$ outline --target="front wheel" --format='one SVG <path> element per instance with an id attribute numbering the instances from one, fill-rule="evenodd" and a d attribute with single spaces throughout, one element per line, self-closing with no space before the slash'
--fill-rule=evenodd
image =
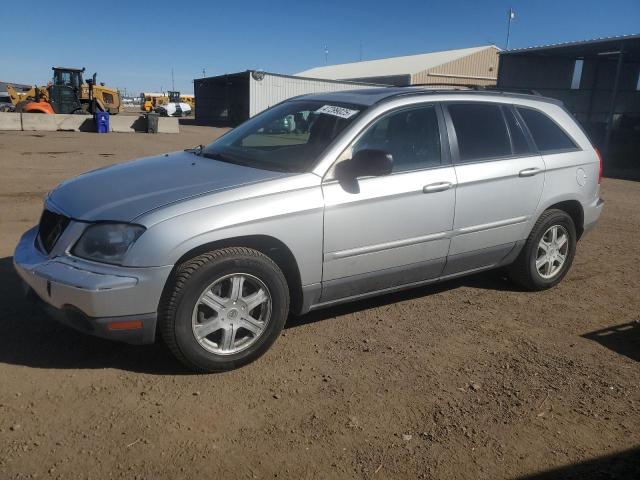
<path id="1" fill-rule="evenodd" d="M 279 267 L 268 257 L 255 250 L 237 247 L 221 249 L 201 255 L 181 265 L 163 297 L 159 318 L 159 327 L 163 339 L 174 355 L 188 367 L 198 372 L 212 372 L 230 370 L 246 364 L 260 357 L 275 342 L 284 325 L 289 311 L 289 295 L 287 283 Z"/>
<path id="2" fill-rule="evenodd" d="M 559 283 L 570 269 L 575 253 L 577 239 L 575 225 L 571 217 L 563 210 L 551 209 L 544 212 L 534 226 L 520 254 L 514 263 L 508 269 L 509 276 L 513 282 L 531 291 L 545 290 L 552 287 Z"/>

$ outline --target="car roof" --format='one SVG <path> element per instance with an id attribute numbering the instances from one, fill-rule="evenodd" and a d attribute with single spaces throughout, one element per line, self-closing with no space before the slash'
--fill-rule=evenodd
<path id="1" fill-rule="evenodd" d="M 530 93 L 525 93 L 495 89 L 478 90 L 467 88 L 463 89 L 457 88 L 435 88 L 432 86 L 408 86 L 406 87 L 393 87 L 367 88 L 310 94 L 300 96 L 294 98 L 309 100 L 327 101 L 356 104 L 370 106 L 392 98 L 403 96 L 435 96 L 445 94 L 449 95 L 454 94 L 488 97 L 487 96 L 499 98 L 509 97 L 540 101 L 558 104 L 563 103 L 558 100 L 542 96 L 536 92 Z"/>

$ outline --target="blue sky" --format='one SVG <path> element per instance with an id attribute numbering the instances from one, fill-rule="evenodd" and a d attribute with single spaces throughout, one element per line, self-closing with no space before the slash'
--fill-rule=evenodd
<path id="1" fill-rule="evenodd" d="M 30 0 L 21 7 L 19 14 L 7 16 L 0 29 L 3 60 L 0 64 L 0 81 L 45 84 L 51 77 L 51 65 L 85 66 L 90 74 L 97 70 L 99 80 L 136 94 L 143 90 L 169 89 L 171 85 L 171 67 L 175 68 L 175 87 L 186 93 L 193 91 L 192 78 L 202 76 L 203 67 L 208 76 L 256 68 L 283 73 L 293 73 L 324 64 L 324 44 L 328 46 L 330 64 L 359 60 L 361 41 L 364 60 L 369 59 L 491 44 L 503 47 L 505 42 L 507 10 L 512 7 L 516 13 L 510 41 L 511 48 L 640 32 L 640 0 L 433 0 L 381 1 L 321 0 L 149 1 L 112 1 L 87 7 L 86 2 Z"/>

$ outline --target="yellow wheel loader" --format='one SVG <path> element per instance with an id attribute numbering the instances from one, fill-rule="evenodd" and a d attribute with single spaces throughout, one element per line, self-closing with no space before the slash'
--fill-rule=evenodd
<path id="1" fill-rule="evenodd" d="M 96 82 L 96 74 L 90 79 L 85 82 L 83 78 L 84 69 L 79 69 L 60 67 L 53 67 L 53 81 L 46 87 L 39 87 L 35 86 L 27 92 L 18 92 L 10 85 L 6 87 L 13 104 L 18 112 L 49 113 L 83 113 L 90 114 L 96 111 L 106 111 L 113 115 L 123 111 L 119 92 Z"/>

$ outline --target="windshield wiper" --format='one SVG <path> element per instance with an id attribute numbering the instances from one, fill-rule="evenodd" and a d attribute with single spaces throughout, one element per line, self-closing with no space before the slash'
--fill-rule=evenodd
<path id="1" fill-rule="evenodd" d="M 294 172 L 298 170 L 275 163 L 262 161 L 260 162 L 244 160 L 236 157 L 232 157 L 222 153 L 216 152 L 209 152 L 203 151 L 200 155 L 206 158 L 248 167 L 256 169 L 259 169 L 284 172 Z"/>
<path id="2" fill-rule="evenodd" d="M 200 156 L 205 147 L 205 146 L 201 144 L 195 147 L 189 148 L 188 148 L 183 151 L 193 153 L 196 155 Z"/>
<path id="3" fill-rule="evenodd" d="M 199 154 L 204 157 L 229 163 L 240 164 L 241 162 L 237 159 L 221 153 L 215 152 L 205 152 L 203 151 Z"/>

